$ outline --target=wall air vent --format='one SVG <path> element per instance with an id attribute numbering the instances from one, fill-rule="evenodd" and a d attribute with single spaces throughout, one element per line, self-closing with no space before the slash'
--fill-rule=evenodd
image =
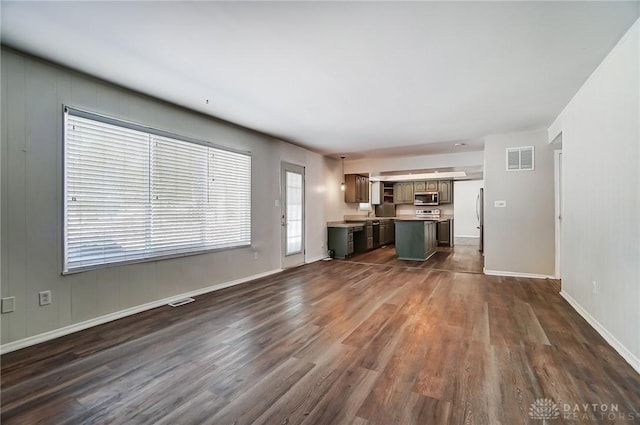
<path id="1" fill-rule="evenodd" d="M 529 147 L 507 148 L 506 151 L 506 171 L 529 171 L 534 170 L 534 146 L 527 146 Z"/>

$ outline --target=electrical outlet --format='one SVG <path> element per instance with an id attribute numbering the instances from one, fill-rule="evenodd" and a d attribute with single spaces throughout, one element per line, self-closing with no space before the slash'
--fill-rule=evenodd
<path id="1" fill-rule="evenodd" d="M 5 297 L 7 298 L 2 298 L 1 303 L 1 313 L 9 313 L 15 311 L 15 297 Z"/>
<path id="2" fill-rule="evenodd" d="M 598 292 L 597 283 L 598 282 L 594 281 L 592 283 L 592 291 L 593 295 L 597 295 Z"/>
<path id="3" fill-rule="evenodd" d="M 51 304 L 52 301 L 51 292 L 50 290 L 46 290 L 48 291 L 39 292 L 39 305 L 42 306 L 46 305 Z"/>

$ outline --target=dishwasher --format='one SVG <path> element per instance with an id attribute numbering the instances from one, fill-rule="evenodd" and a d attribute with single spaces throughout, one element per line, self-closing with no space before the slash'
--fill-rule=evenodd
<path id="1" fill-rule="evenodd" d="M 372 227 L 373 247 L 374 249 L 379 247 L 380 245 L 380 221 L 378 220 L 373 220 L 372 223 Z"/>

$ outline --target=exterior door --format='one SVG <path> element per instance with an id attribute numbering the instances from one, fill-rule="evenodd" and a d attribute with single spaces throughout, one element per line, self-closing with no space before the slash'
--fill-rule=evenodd
<path id="1" fill-rule="evenodd" d="M 288 268 L 298 266 L 305 263 L 305 192 L 304 182 L 305 171 L 304 167 L 283 162 L 281 166 L 281 214 L 282 268 Z"/>

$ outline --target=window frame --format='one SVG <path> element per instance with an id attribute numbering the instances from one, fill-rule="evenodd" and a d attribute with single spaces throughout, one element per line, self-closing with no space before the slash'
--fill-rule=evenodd
<path id="1" fill-rule="evenodd" d="M 158 261 L 162 260 L 244 248 L 252 246 L 253 240 L 253 157 L 251 151 L 230 147 L 191 137 L 112 117 L 63 104 L 62 109 L 62 156 L 61 165 L 62 187 L 61 214 L 61 247 L 62 251 L 61 260 L 61 275 L 69 275 L 87 271 L 126 265 Z M 139 258 L 75 267 L 71 269 L 67 269 L 67 197 L 67 169 L 66 158 L 67 154 L 66 147 L 67 119 L 69 114 L 83 118 L 159 136 L 199 145 L 209 148 L 214 148 L 247 156 L 250 163 L 250 182 L 249 205 L 250 213 L 249 242 L 242 244 L 227 247 L 209 248 Z"/>

